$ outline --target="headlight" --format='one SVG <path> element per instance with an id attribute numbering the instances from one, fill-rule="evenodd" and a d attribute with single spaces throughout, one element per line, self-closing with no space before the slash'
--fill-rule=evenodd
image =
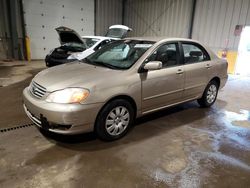
<path id="1" fill-rule="evenodd" d="M 79 103 L 83 101 L 88 97 L 89 93 L 90 92 L 86 89 L 80 88 L 69 88 L 61 90 L 60 90 L 50 93 L 46 99 L 47 102 L 60 103 L 66 104 L 73 103 Z"/>
<path id="2" fill-rule="evenodd" d="M 70 55 L 70 57 L 69 55 L 67 59 L 74 59 L 81 60 L 82 58 L 82 54 L 80 53 L 74 53 Z"/>
<path id="3" fill-rule="evenodd" d="M 76 59 L 74 55 L 72 53 L 71 55 L 66 58 L 68 59 Z"/>

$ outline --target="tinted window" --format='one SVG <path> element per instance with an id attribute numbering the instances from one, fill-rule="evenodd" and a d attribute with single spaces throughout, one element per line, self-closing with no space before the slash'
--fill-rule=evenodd
<path id="1" fill-rule="evenodd" d="M 173 43 L 171 44 L 165 44 L 161 46 L 152 54 L 148 60 L 149 61 L 161 61 L 163 66 L 163 67 L 167 67 L 174 66 L 178 64 L 177 49 L 177 44 Z"/>
<path id="2" fill-rule="evenodd" d="M 182 44 L 183 48 L 184 58 L 185 63 L 187 64 L 200 62 L 209 60 L 209 57 L 207 52 L 203 49 L 197 45 L 193 44 Z"/>

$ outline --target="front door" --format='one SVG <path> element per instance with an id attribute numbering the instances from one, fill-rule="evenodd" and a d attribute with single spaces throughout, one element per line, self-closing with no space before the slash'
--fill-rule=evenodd
<path id="1" fill-rule="evenodd" d="M 168 43 L 160 46 L 146 61 L 161 61 L 163 65 L 162 69 L 158 70 L 154 70 L 142 73 L 141 72 L 142 86 L 142 113 L 145 113 L 153 111 L 181 101 L 184 85 L 184 78 L 183 65 L 180 64 L 179 46 L 178 43 Z"/>

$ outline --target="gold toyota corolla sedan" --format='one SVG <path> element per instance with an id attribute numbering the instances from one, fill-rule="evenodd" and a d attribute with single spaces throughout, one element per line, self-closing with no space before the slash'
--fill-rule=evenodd
<path id="1" fill-rule="evenodd" d="M 114 140 L 120 138 L 126 134 L 136 118 L 161 109 L 189 101 L 197 100 L 201 107 L 209 107 L 215 102 L 219 89 L 223 87 L 227 80 L 227 62 L 219 58 L 210 50 L 198 42 L 193 40 L 173 38 L 162 39 L 152 38 L 130 38 L 116 41 L 99 50 L 82 61 L 62 65 L 44 70 L 37 74 L 33 79 L 28 87 L 24 89 L 23 94 L 24 109 L 29 118 L 39 127 L 55 133 L 64 134 L 75 134 L 94 131 L 102 140 Z"/>

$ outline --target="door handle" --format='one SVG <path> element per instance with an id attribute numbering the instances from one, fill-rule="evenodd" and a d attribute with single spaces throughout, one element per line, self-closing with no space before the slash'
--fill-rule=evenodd
<path id="1" fill-rule="evenodd" d="M 182 69 L 178 69 L 176 73 L 177 74 L 183 74 L 184 71 Z"/>
<path id="2" fill-rule="evenodd" d="M 206 64 L 205 68 L 206 67 L 208 69 L 212 66 L 210 64 Z"/>

